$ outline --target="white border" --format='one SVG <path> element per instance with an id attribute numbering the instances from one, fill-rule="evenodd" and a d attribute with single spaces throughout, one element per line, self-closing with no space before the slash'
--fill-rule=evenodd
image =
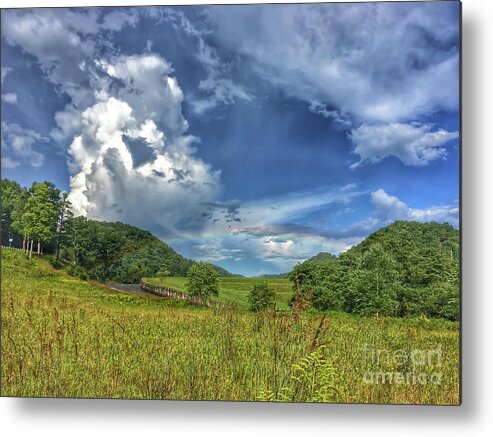
<path id="1" fill-rule="evenodd" d="M 493 113 L 491 109 L 493 68 L 492 46 L 493 42 L 493 2 L 482 0 L 463 0 L 463 234 L 463 351 L 464 355 L 463 402 L 462 407 L 428 407 L 340 405 L 293 405 L 242 403 L 99 400 L 27 399 L 0 399 L 0 428 L 4 436 L 93 436 L 98 435 L 123 437 L 128 436 L 162 435 L 177 436 L 197 435 L 201 437 L 276 435 L 284 437 L 297 436 L 377 436 L 466 435 L 489 435 L 493 429 L 492 409 L 493 399 L 493 347 L 492 336 L 493 289 L 492 285 L 493 241 L 492 193 L 493 183 L 493 144 L 490 133 Z M 123 5 L 156 4 L 206 4 L 212 1 L 201 0 L 189 1 L 74 0 L 50 1 L 0 0 L 0 7 Z M 239 3 L 234 1 L 217 0 L 212 3 Z M 245 0 L 241 3 L 260 3 L 258 1 Z"/>

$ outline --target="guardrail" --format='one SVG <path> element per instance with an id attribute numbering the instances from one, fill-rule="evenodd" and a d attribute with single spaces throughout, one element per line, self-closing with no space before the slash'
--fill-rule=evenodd
<path id="1" fill-rule="evenodd" d="M 20 248 L 15 247 L 11 247 L 4 245 L 2 245 L 1 247 L 2 251 L 4 249 L 11 250 L 15 251 L 20 252 L 26 255 L 26 256 L 29 255 L 29 250 L 27 250 Z M 39 256 L 43 254 L 39 254 L 33 249 L 32 253 L 30 254 L 33 256 Z"/>
<path id="2" fill-rule="evenodd" d="M 221 308 L 232 307 L 229 305 L 208 299 L 205 299 L 195 296 L 167 287 L 149 283 L 142 280 L 141 283 L 141 289 L 148 292 L 161 296 L 166 297 L 185 300 L 191 303 L 204 306 Z"/>
<path id="3" fill-rule="evenodd" d="M 5 249 L 12 250 L 20 252 L 27 252 L 21 248 L 14 247 L 10 247 L 5 245 L 3 245 L 1 246 L 2 250 Z M 33 250 L 33 254 L 35 253 Z"/>

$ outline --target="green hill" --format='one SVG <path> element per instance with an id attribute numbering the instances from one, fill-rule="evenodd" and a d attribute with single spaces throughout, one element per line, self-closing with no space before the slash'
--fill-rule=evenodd
<path id="1" fill-rule="evenodd" d="M 103 222 L 77 217 L 71 222 L 71 233 L 73 240 L 64 250 L 62 255 L 72 262 L 67 271 L 72 274 L 96 280 L 126 283 L 138 283 L 142 277 L 156 276 L 160 270 L 167 270 L 171 276 L 185 276 L 194 261 L 184 257 L 149 232 L 120 222 Z M 222 277 L 235 276 L 219 266 L 213 266 Z"/>
<path id="2" fill-rule="evenodd" d="M 242 278 L 245 276 L 238 274 L 236 274 L 232 273 L 225 269 L 219 266 L 212 264 L 211 264 L 214 268 L 219 274 L 222 277 L 238 278 Z"/>
<path id="3" fill-rule="evenodd" d="M 280 273 L 278 274 L 263 274 L 256 277 L 256 278 L 273 279 L 284 279 L 288 278 L 289 274 L 290 273 Z"/>
<path id="4" fill-rule="evenodd" d="M 296 266 L 290 274 L 291 279 L 302 284 L 305 294 L 310 297 L 314 306 L 320 310 L 337 309 L 366 315 L 375 314 L 402 316 L 420 314 L 432 317 L 442 317 L 454 320 L 459 319 L 459 231 L 448 224 L 443 224 L 434 222 L 426 223 L 398 221 L 373 233 L 360 243 L 338 257 L 321 254 Z"/>
<path id="5" fill-rule="evenodd" d="M 154 276 L 161 270 L 167 270 L 171 275 L 178 276 L 186 275 L 193 261 L 185 258 L 149 232 L 121 222 L 106 222 L 88 219 L 84 217 L 73 217 L 70 203 L 65 195 L 51 182 L 35 183 L 29 188 L 21 187 L 17 182 L 2 178 L 0 182 L 1 198 L 1 235 L 2 245 L 9 245 L 12 238 L 12 246 L 19 248 L 31 238 L 35 252 L 41 252 L 51 258 L 54 265 L 59 268 L 65 268 L 68 273 L 86 279 L 131 283 L 138 283 L 143 276 Z M 218 266 L 213 266 L 222 277 L 237 276 Z"/>
<path id="6" fill-rule="evenodd" d="M 452 273 L 458 275 L 460 250 L 459 245 L 459 231 L 448 224 L 433 222 L 425 223 L 401 221 L 397 221 L 392 224 L 378 230 L 370 235 L 363 241 L 350 249 L 341 256 L 341 261 L 349 265 L 356 265 L 366 253 L 378 246 L 393 259 L 401 281 L 404 285 L 415 288 L 426 287 L 432 284 L 449 280 Z"/>

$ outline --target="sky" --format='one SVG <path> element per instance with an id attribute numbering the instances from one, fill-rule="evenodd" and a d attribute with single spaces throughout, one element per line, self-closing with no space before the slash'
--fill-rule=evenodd
<path id="1" fill-rule="evenodd" d="M 339 254 L 394 220 L 439 221 L 459 227 L 459 2 L 437 2 L 154 7 L 2 10 L 1 43 L 1 175 L 29 187 L 33 181 L 49 180 L 68 193 L 76 214 L 99 220 L 124 222 L 150 231 L 186 257 L 217 264 L 233 272 L 248 276 L 287 272 L 296 264 L 322 251 Z"/>

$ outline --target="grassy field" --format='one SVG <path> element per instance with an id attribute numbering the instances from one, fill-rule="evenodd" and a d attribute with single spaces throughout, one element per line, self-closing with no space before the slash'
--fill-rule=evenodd
<path id="1" fill-rule="evenodd" d="M 248 310 L 248 296 L 252 288 L 254 283 L 267 281 L 269 285 L 275 292 L 276 308 L 280 310 L 288 310 L 290 301 L 292 296 L 292 283 L 287 279 L 272 278 L 267 279 L 253 278 L 229 278 L 220 278 L 220 288 L 219 295 L 211 299 L 224 303 L 233 304 L 239 309 L 244 310 Z M 187 277 L 169 277 L 163 280 L 159 278 L 144 278 L 148 283 L 166 286 L 178 291 L 187 292 L 185 285 Z"/>
<path id="2" fill-rule="evenodd" d="M 88 283 L 54 270 L 42 259 L 26 259 L 16 251 L 2 250 L 2 345 L 1 396 L 140 398 L 165 399 L 276 400 L 350 402 L 457 404 L 459 399 L 458 323 L 425 319 L 366 318 L 340 314 L 307 313 L 301 317 L 271 314 L 258 315 L 226 309 L 203 308 L 176 301 L 116 292 L 97 284 Z M 441 375 L 439 383 L 371 382 L 369 372 Z M 439 351 L 429 362 L 419 359 L 434 352 Z M 418 350 L 417 359 L 408 359 Z"/>

